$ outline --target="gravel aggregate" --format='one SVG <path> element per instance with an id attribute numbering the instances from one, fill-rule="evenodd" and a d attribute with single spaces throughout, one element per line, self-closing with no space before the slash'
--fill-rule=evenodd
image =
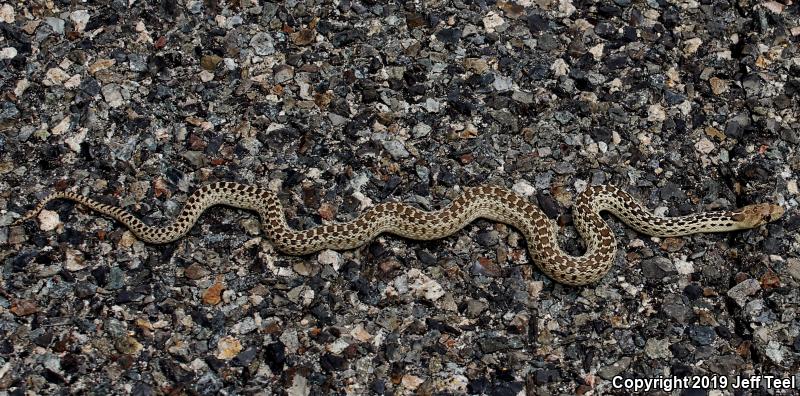
<path id="1" fill-rule="evenodd" d="M 628 393 L 612 387 L 613 379 L 703 375 L 796 377 L 800 386 L 800 119 L 800 6 L 796 1 L 662 0 L 597 2 L 576 0 L 460 1 L 289 0 L 38 1 L 1 3 L 0 9 L 0 394 L 108 393 L 115 394 L 469 394 L 508 395 Z M 576 195 L 590 185 L 612 183 L 628 191 L 660 215 L 678 215 L 772 201 L 787 209 L 782 220 L 748 232 L 659 239 L 646 237 L 611 219 L 620 247 L 612 271 L 597 284 L 579 288 L 557 285 L 531 265 L 523 237 L 510 227 L 480 219 L 443 241 L 416 242 L 383 235 L 360 249 L 292 257 L 277 253 L 251 213 L 219 207 L 209 211 L 183 240 L 164 245 L 145 245 L 118 224 L 66 201 L 51 203 L 36 220 L 12 228 L 9 224 L 52 191 L 72 190 L 125 208 L 151 225 L 168 222 L 195 188 L 212 181 L 234 181 L 279 191 L 292 227 L 306 228 L 332 221 L 347 221 L 375 202 L 403 201 L 431 211 L 449 203 L 463 187 L 490 183 L 510 188 L 538 204 L 562 229 L 562 247 L 576 255 L 584 249 L 569 215 Z"/>

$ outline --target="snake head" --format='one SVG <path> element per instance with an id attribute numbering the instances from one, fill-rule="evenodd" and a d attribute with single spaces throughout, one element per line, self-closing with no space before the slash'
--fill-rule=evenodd
<path id="1" fill-rule="evenodd" d="M 737 222 L 744 228 L 754 228 L 774 221 L 778 219 L 784 214 L 784 210 L 781 206 L 773 204 L 764 203 L 760 204 L 755 204 L 746 206 L 733 212 L 733 219 Z"/>

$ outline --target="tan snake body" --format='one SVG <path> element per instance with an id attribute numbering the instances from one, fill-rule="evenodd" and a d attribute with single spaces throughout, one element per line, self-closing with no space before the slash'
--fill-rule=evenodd
<path id="1" fill-rule="evenodd" d="M 203 186 L 190 195 L 173 224 L 163 227 L 149 226 L 123 209 L 101 203 L 76 193 L 58 192 L 52 194 L 11 225 L 17 225 L 37 215 L 48 202 L 57 199 L 72 200 L 119 221 L 144 242 L 161 244 L 174 241 L 187 234 L 204 211 L 213 205 L 223 205 L 255 211 L 260 215 L 263 229 L 278 250 L 291 255 L 303 255 L 326 249 L 343 250 L 357 248 L 382 233 L 389 233 L 415 240 L 433 240 L 449 236 L 479 217 L 511 225 L 522 233 L 526 240 L 532 260 L 546 275 L 559 282 L 570 285 L 583 285 L 596 282 L 609 271 L 616 253 L 616 243 L 612 230 L 599 214 L 608 211 L 639 232 L 653 236 L 665 237 L 686 235 L 703 232 L 723 232 L 753 228 L 777 219 L 784 213 L 782 207 L 772 204 L 756 204 L 732 211 L 720 211 L 665 218 L 654 215 L 621 189 L 609 185 L 591 186 L 578 196 L 573 212 L 575 226 L 586 242 L 586 253 L 581 256 L 570 256 L 557 245 L 557 225 L 524 197 L 504 188 L 489 186 L 465 188 L 462 194 L 442 210 L 427 212 L 405 204 L 390 202 L 370 207 L 355 220 L 344 223 L 327 224 L 306 230 L 295 230 L 287 224 L 279 198 L 271 191 L 231 182 L 218 182 Z"/>

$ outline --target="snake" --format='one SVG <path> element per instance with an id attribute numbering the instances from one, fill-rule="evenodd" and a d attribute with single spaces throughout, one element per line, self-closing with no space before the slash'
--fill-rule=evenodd
<path id="1" fill-rule="evenodd" d="M 262 229 L 277 250 L 289 255 L 306 255 L 326 249 L 345 250 L 358 248 L 385 232 L 413 240 L 434 240 L 450 236 L 478 218 L 506 224 L 518 230 L 524 237 L 531 260 L 548 277 L 565 285 L 581 286 L 597 282 L 609 272 L 615 259 L 617 244 L 612 228 L 600 215 L 607 211 L 638 232 L 656 237 L 675 237 L 700 233 L 727 232 L 755 228 L 780 218 L 785 211 L 779 204 L 759 203 L 728 211 L 716 211 L 669 217 L 657 216 L 622 189 L 610 184 L 589 186 L 578 195 L 573 206 L 573 224 L 585 242 L 585 253 L 579 256 L 571 255 L 560 248 L 557 237 L 560 226 L 524 196 L 506 188 L 492 185 L 464 187 L 459 195 L 440 210 L 426 211 L 404 203 L 386 202 L 369 207 L 353 220 L 346 222 L 333 222 L 298 231 L 288 225 L 278 194 L 269 190 L 234 182 L 214 182 L 203 185 L 187 198 L 176 218 L 170 224 L 161 227 L 149 225 L 122 208 L 105 204 L 74 192 L 60 191 L 51 194 L 10 225 L 15 226 L 35 217 L 51 200 L 64 199 L 76 202 L 119 222 L 145 243 L 162 244 L 176 241 L 187 234 L 206 210 L 216 204 L 253 211 L 260 216 Z"/>

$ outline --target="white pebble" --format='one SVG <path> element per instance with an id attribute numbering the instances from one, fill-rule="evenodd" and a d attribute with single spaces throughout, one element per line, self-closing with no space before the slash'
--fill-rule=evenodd
<path id="1" fill-rule="evenodd" d="M 7 4 L 3 4 L 0 8 L 0 20 L 6 23 L 10 24 L 14 23 L 15 17 L 15 10 L 11 5 Z"/>
<path id="2" fill-rule="evenodd" d="M 237 66 L 236 60 L 232 58 L 224 58 L 223 61 L 226 70 L 231 71 L 235 70 Z"/>
<path id="3" fill-rule="evenodd" d="M 536 149 L 537 151 L 538 156 L 543 158 L 548 157 L 552 155 L 552 150 L 548 147 L 540 147 Z"/>
<path id="4" fill-rule="evenodd" d="M 692 106 L 692 102 L 687 100 L 676 106 L 677 109 L 684 115 L 688 115 L 691 111 Z"/>
<path id="5" fill-rule="evenodd" d="M 637 138 L 640 142 L 640 144 L 644 146 L 649 146 L 652 142 L 652 136 L 644 132 L 640 132 L 642 133 L 637 134 Z"/>
<path id="6" fill-rule="evenodd" d="M 645 247 L 645 244 L 643 240 L 641 239 L 638 238 L 631 240 L 628 245 L 628 247 L 633 248 L 640 248 Z"/>
<path id="7" fill-rule="evenodd" d="M 102 87 L 101 91 L 105 101 L 107 102 L 109 106 L 113 108 L 120 107 L 123 103 L 124 100 L 123 95 L 121 88 L 118 84 L 112 83 L 113 84 L 108 84 Z"/>
<path id="8" fill-rule="evenodd" d="M 529 197 L 534 195 L 536 192 L 535 188 L 531 184 L 524 180 L 520 180 L 513 185 L 512 188 L 513 191 L 523 196 Z"/>
<path id="9" fill-rule="evenodd" d="M 568 17 L 577 11 L 576 7 L 573 5 L 571 0 L 560 0 L 558 5 L 559 17 Z"/>
<path id="10" fill-rule="evenodd" d="M 328 249 L 321 252 L 318 256 L 318 260 L 321 264 L 326 265 L 331 265 L 334 269 L 338 271 L 341 265 L 342 257 L 341 259 L 341 254 L 332 250 Z"/>
<path id="11" fill-rule="evenodd" d="M 573 185 L 574 187 L 576 192 L 582 192 L 586 190 L 588 186 L 588 185 L 587 181 L 579 179 L 576 179 Z"/>
<path id="12" fill-rule="evenodd" d="M 17 83 L 14 90 L 14 94 L 18 97 L 20 97 L 27 89 L 30 85 L 30 81 L 26 79 L 22 79 L 18 81 L 17 82 Z"/>
<path id="13" fill-rule="evenodd" d="M 288 388 L 287 393 L 290 396 L 306 396 L 310 394 L 310 390 L 307 378 L 299 374 L 295 374 L 293 380 L 291 387 Z"/>
<path id="14" fill-rule="evenodd" d="M 306 307 L 310 305 L 313 301 L 315 293 L 312 289 L 305 285 L 301 285 L 294 288 L 287 293 L 287 298 L 291 301 Z"/>
<path id="15" fill-rule="evenodd" d="M 71 116 L 66 116 L 65 118 L 61 120 L 58 124 L 51 129 L 51 133 L 55 135 L 60 135 L 62 134 L 69 129 L 71 120 Z"/>
<path id="16" fill-rule="evenodd" d="M 48 70 L 45 75 L 43 82 L 44 85 L 47 86 L 61 85 L 63 82 L 69 78 L 69 75 L 59 68 L 55 67 Z"/>
<path id="17" fill-rule="evenodd" d="M 666 114 L 664 110 L 660 104 L 655 104 L 648 107 L 648 121 L 655 122 L 663 122 L 666 118 Z"/>
<path id="18" fill-rule="evenodd" d="M 774 1 L 767 1 L 762 3 L 761 3 L 763 7 L 776 14 L 781 14 L 784 9 L 784 5 L 778 2 Z M 787 3 L 790 4 L 792 3 Z"/>
<path id="19" fill-rule="evenodd" d="M 373 336 L 364 328 L 362 324 L 358 324 L 350 333 L 354 338 L 362 342 L 368 342 L 372 340 Z"/>
<path id="20" fill-rule="evenodd" d="M 74 135 L 64 140 L 65 144 L 73 151 L 78 153 L 82 150 L 80 146 L 84 141 L 87 134 L 88 128 L 80 128 L 80 130 Z"/>
<path id="21" fill-rule="evenodd" d="M 569 71 L 569 67 L 563 59 L 559 58 L 554 61 L 554 62 L 549 69 L 553 71 L 555 76 L 563 76 L 567 75 Z"/>
<path id="22" fill-rule="evenodd" d="M 432 128 L 428 125 L 424 123 L 420 123 L 416 125 L 412 128 L 412 133 L 415 138 L 419 138 L 424 137 L 429 135 L 432 130 Z"/>
<path id="23" fill-rule="evenodd" d="M 39 221 L 39 226 L 40 230 L 45 231 L 51 231 L 57 228 L 61 224 L 59 216 L 57 212 L 52 211 L 45 209 L 40 211 L 37 217 Z"/>
<path id="24" fill-rule="evenodd" d="M 797 180 L 793 179 L 787 182 L 787 190 L 790 194 L 794 195 L 798 195 L 798 185 Z"/>
<path id="25" fill-rule="evenodd" d="M 333 343 L 326 346 L 326 348 L 328 351 L 338 355 L 342 353 L 346 348 L 350 346 L 350 343 L 345 340 L 341 338 L 336 339 Z"/>
<path id="26" fill-rule="evenodd" d="M 199 74 L 200 80 L 203 82 L 208 82 L 214 79 L 214 74 L 205 70 L 201 70 Z"/>
<path id="27" fill-rule="evenodd" d="M 770 340 L 765 350 L 765 354 L 775 363 L 779 365 L 783 363 L 784 359 L 784 351 L 786 348 L 782 346 L 780 342 L 774 340 Z"/>
<path id="28" fill-rule="evenodd" d="M 601 43 L 590 48 L 588 51 L 592 55 L 595 60 L 600 60 L 602 57 L 604 49 L 604 45 L 605 44 Z"/>
<path id="29" fill-rule="evenodd" d="M 71 13 L 69 17 L 73 22 L 75 30 L 79 32 L 84 31 L 87 24 L 90 18 L 89 12 L 86 10 L 76 10 Z"/>
<path id="30" fill-rule="evenodd" d="M 679 259 L 675 261 L 675 267 L 678 273 L 682 275 L 687 275 L 691 274 L 695 272 L 695 270 L 692 262 L 687 261 L 680 259 Z"/>
<path id="31" fill-rule="evenodd" d="M 427 98 L 425 103 L 424 105 L 425 109 L 429 112 L 439 112 L 441 107 L 441 103 L 432 98 Z"/>
<path id="32" fill-rule="evenodd" d="M 55 33 L 60 34 L 58 35 L 64 34 L 65 25 L 65 21 L 63 19 L 52 17 L 47 17 L 46 19 L 45 17 L 45 22 L 52 28 Z"/>
<path id="33" fill-rule="evenodd" d="M 704 137 L 699 141 L 695 144 L 695 146 L 696 150 L 704 154 L 708 154 L 712 152 L 714 150 L 715 146 L 713 142 Z"/>
<path id="34" fill-rule="evenodd" d="M 1 50 L 0 51 L 0 59 L 13 59 L 17 54 L 17 50 L 13 47 L 6 47 Z"/>
<path id="35" fill-rule="evenodd" d="M 442 286 L 422 272 L 418 269 L 414 268 L 408 272 L 408 279 L 410 282 L 408 286 L 415 297 L 422 297 L 430 301 L 434 301 L 442 297 L 445 293 Z"/>
<path id="36" fill-rule="evenodd" d="M 79 87 L 81 83 L 81 78 L 80 74 L 76 74 L 71 77 L 65 82 L 64 83 L 64 87 L 67 89 L 73 89 Z"/>
<path id="37" fill-rule="evenodd" d="M 504 76 L 500 75 L 496 75 L 493 83 L 493 87 L 499 92 L 505 92 L 510 91 L 513 87 L 513 81 L 511 77 Z"/>
<path id="38" fill-rule="evenodd" d="M 693 38 L 688 40 L 687 39 L 684 43 L 684 47 L 683 48 L 684 54 L 689 55 L 696 53 L 700 46 L 703 42 L 700 38 Z"/>
<path id="39" fill-rule="evenodd" d="M 81 252 L 73 249 L 67 249 L 66 253 L 65 268 L 69 271 L 76 271 L 84 269 L 89 265 L 85 263 L 85 259 Z"/>
<path id="40" fill-rule="evenodd" d="M 493 11 L 492 11 L 487 14 L 487 16 L 482 19 L 484 27 L 487 32 L 495 32 L 496 28 L 502 26 L 505 22 L 502 16 L 499 15 Z"/>

